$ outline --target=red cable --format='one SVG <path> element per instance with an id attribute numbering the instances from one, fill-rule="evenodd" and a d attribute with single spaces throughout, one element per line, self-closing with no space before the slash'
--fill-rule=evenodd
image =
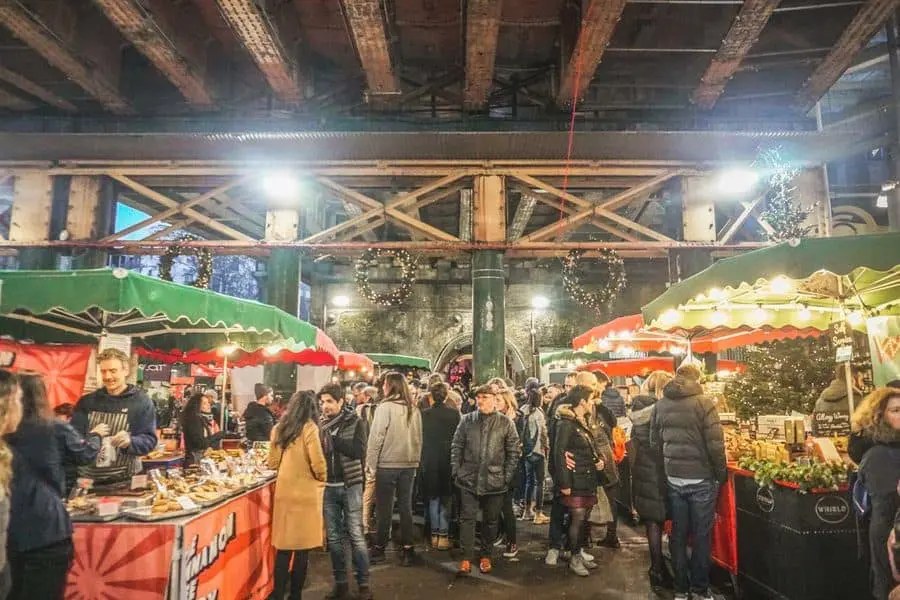
<path id="1" fill-rule="evenodd" d="M 582 67 L 583 54 L 581 48 L 583 41 L 583 36 L 579 34 L 578 43 L 576 48 L 577 58 L 575 68 L 575 79 L 573 87 L 572 107 L 571 111 L 564 176 L 562 190 L 567 193 L 570 172 L 571 160 L 572 150 L 573 152 L 577 103 L 580 89 L 579 89 Z M 564 219 L 564 213 L 565 199 L 560 198 L 560 220 Z"/>

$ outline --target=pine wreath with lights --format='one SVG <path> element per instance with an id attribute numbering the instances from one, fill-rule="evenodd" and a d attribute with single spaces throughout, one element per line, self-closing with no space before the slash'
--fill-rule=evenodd
<path id="1" fill-rule="evenodd" d="M 599 255 L 596 260 L 603 266 L 604 273 L 593 281 L 600 283 L 600 287 L 592 291 L 585 289 L 585 277 L 582 264 L 583 250 L 571 250 L 563 261 L 563 282 L 564 288 L 575 303 L 601 313 L 611 305 L 617 296 L 627 286 L 627 278 L 623 260 L 615 250 L 604 249 L 599 251 Z"/>
<path id="2" fill-rule="evenodd" d="M 416 279 L 416 260 L 406 250 L 374 249 L 369 249 L 355 262 L 355 277 L 359 294 L 377 306 L 388 307 L 401 306 L 411 297 Z M 392 257 L 394 262 L 401 268 L 400 282 L 392 285 L 390 292 L 380 293 L 374 290 L 370 281 L 370 270 L 386 257 Z"/>
<path id="3" fill-rule="evenodd" d="M 196 279 L 187 285 L 202 289 L 209 289 L 212 273 L 212 255 L 209 249 L 184 245 L 182 243 L 200 239 L 190 235 L 182 235 L 176 239 L 177 243 L 169 247 L 160 259 L 159 268 L 159 278 L 168 281 L 172 281 L 172 269 L 175 259 L 179 256 L 195 256 L 198 264 Z"/>

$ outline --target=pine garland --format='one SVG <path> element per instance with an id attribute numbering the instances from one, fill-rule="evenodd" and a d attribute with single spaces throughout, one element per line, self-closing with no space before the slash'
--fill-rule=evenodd
<path id="1" fill-rule="evenodd" d="M 159 278 L 168 281 L 172 281 L 172 268 L 176 257 L 184 255 L 191 255 L 197 258 L 198 266 L 196 279 L 188 285 L 203 289 L 208 289 L 211 281 L 212 273 L 212 255 L 209 249 L 203 248 L 186 246 L 179 243 L 169 247 L 160 259 L 159 268 Z M 183 234 L 175 239 L 179 242 L 185 242 L 200 239 L 195 236 L 188 234 Z"/>

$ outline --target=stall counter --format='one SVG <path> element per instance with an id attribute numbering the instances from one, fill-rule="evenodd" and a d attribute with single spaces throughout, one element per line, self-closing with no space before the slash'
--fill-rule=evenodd
<path id="1" fill-rule="evenodd" d="M 74 523 L 75 560 L 68 576 L 66 599 L 91 600 L 126 597 L 130 600 L 193 600 L 211 598 L 222 600 L 264 600 L 271 591 L 274 559 L 274 550 L 271 545 L 271 521 L 274 481 L 270 481 L 196 514 L 150 523 L 136 522 L 123 519 L 108 523 Z"/>

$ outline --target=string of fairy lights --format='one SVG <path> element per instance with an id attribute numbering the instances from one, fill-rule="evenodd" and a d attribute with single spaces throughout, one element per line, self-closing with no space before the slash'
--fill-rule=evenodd
<path id="1" fill-rule="evenodd" d="M 608 249 L 601 249 L 595 259 L 601 266 L 601 271 L 599 275 L 592 274 L 592 290 L 586 288 L 586 277 L 582 261 L 585 251 L 581 250 L 571 250 L 563 260 L 563 268 L 562 275 L 564 288 L 574 302 L 579 305 L 600 314 L 607 310 L 619 294 L 627 286 L 627 277 L 623 260 L 616 251 Z"/>
<path id="2" fill-rule="evenodd" d="M 173 281 L 172 270 L 175 259 L 180 256 L 194 256 L 197 260 L 197 274 L 195 280 L 186 285 L 202 289 L 208 289 L 211 282 L 213 267 L 213 259 L 211 251 L 206 248 L 188 246 L 178 243 L 168 247 L 165 253 L 161 256 L 159 266 L 159 278 L 168 281 Z M 196 236 L 189 234 L 181 234 L 175 239 L 179 242 L 187 242 L 201 239 Z"/>
<path id="3" fill-rule="evenodd" d="M 359 294 L 373 304 L 383 307 L 394 307 L 404 305 L 411 297 L 416 279 L 417 260 L 408 252 L 404 250 L 382 249 L 369 249 L 355 262 L 355 279 Z M 389 292 L 377 292 L 372 286 L 370 279 L 371 270 L 387 258 L 392 258 L 392 264 L 400 268 L 400 278 L 396 283 L 392 283 Z"/>

